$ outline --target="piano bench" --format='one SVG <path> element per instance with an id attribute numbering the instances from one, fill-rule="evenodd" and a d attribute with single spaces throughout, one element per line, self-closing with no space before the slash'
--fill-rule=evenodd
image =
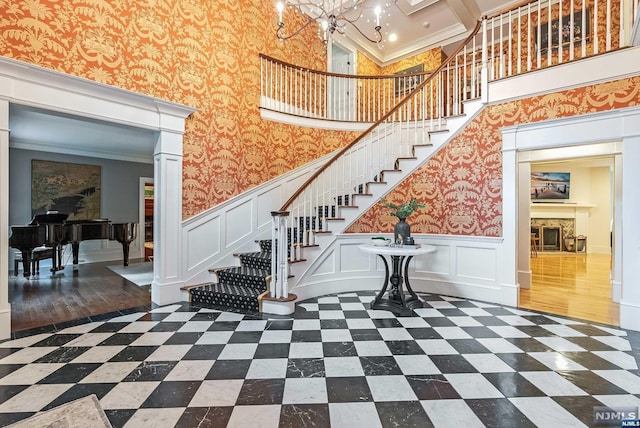
<path id="1" fill-rule="evenodd" d="M 14 253 L 14 276 L 18 276 L 19 272 L 19 268 L 20 264 L 23 261 L 21 252 L 18 251 Z"/>
<path id="2" fill-rule="evenodd" d="M 39 264 L 40 260 L 49 259 L 53 259 L 54 255 L 53 248 L 47 247 L 38 247 L 33 249 L 32 254 L 32 274 L 39 273 Z"/>

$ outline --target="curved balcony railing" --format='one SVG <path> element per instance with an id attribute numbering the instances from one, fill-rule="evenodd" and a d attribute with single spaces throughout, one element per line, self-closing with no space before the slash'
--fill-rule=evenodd
<path id="1" fill-rule="evenodd" d="M 260 108 L 306 118 L 333 121 L 367 123 L 375 122 L 393 107 L 419 82 L 423 81 L 432 72 L 425 72 L 397 75 L 363 76 L 332 73 L 314 70 L 294 65 L 265 55 L 260 53 L 261 71 L 261 86 Z"/>
<path id="2" fill-rule="evenodd" d="M 315 245 L 315 234 L 328 232 L 327 220 L 338 217 L 340 207 L 353 205 L 353 194 L 367 194 L 367 183 L 384 181 L 384 171 L 395 170 L 397 158 L 413 157 L 413 146 L 428 143 L 428 132 L 444 128 L 447 117 L 464 113 L 464 101 L 482 96 L 489 81 L 524 73 L 628 46 L 638 6 L 637 0 L 541 0 L 534 2 L 526 2 L 481 20 L 463 43 L 433 73 L 402 83 L 409 92 L 397 93 L 390 90 L 394 77 L 385 76 L 376 83 L 369 83 L 372 91 L 363 91 L 369 98 L 355 98 L 339 108 L 340 113 L 332 112 L 333 107 L 328 101 L 332 86 L 341 84 L 361 87 L 360 83 L 370 79 L 354 76 L 346 83 L 336 83 L 317 76 L 334 77 L 347 81 L 347 77 L 316 72 L 287 64 L 262 56 L 261 107 L 277 109 L 287 114 L 332 120 L 376 121 L 365 132 L 343 148 L 296 190 L 279 211 L 273 212 L 273 243 L 271 293 L 272 298 L 287 298 L 289 263 L 300 260 L 300 249 Z M 376 108 L 364 109 L 359 107 L 370 104 Z"/>

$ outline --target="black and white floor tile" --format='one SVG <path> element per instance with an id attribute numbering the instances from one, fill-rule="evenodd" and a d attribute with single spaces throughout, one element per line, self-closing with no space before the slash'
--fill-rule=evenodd
<path id="1" fill-rule="evenodd" d="M 593 426 L 593 408 L 599 406 L 640 406 L 639 340 L 636 332 L 487 303 L 434 295 L 422 295 L 426 305 L 412 317 L 397 317 L 386 311 L 369 310 L 369 303 L 376 294 L 372 291 L 327 296 L 299 303 L 293 316 L 273 318 L 254 313 L 246 314 L 202 308 L 182 303 L 73 325 L 40 330 L 0 344 L 0 425 L 6 425 L 89 394 L 96 394 L 113 427 L 349 427 L 570 427 Z"/>

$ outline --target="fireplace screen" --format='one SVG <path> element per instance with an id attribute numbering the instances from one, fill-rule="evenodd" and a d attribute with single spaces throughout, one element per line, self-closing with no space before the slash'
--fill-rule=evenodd
<path id="1" fill-rule="evenodd" d="M 563 248 L 561 247 L 562 239 L 562 226 L 542 226 L 542 239 L 541 246 L 543 251 L 559 251 Z"/>

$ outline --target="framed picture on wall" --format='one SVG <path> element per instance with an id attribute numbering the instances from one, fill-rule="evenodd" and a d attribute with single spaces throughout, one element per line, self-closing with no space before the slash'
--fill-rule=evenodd
<path id="1" fill-rule="evenodd" d="M 394 82 L 395 96 L 397 97 L 406 95 L 421 83 L 424 76 L 420 75 L 407 76 L 416 73 L 420 73 L 424 71 L 424 64 L 419 64 L 396 73 L 394 74 L 402 77 L 394 78 Z"/>
<path id="2" fill-rule="evenodd" d="M 33 159 L 32 164 L 32 215 L 41 214 L 52 211 L 69 214 L 68 220 L 78 220 L 97 219 L 101 217 L 101 167 L 97 165 L 89 165 L 39 160 Z"/>
<path id="3" fill-rule="evenodd" d="M 562 20 L 558 19 L 551 20 L 551 27 L 549 27 L 549 21 L 534 27 L 534 42 L 536 46 L 536 51 L 540 50 L 541 55 L 545 55 L 551 46 L 552 52 L 556 52 L 561 43 L 564 48 L 570 46 L 572 31 L 574 44 L 582 43 L 582 39 L 589 40 L 591 28 L 589 18 L 589 9 L 586 9 L 583 14 L 583 10 L 576 11 L 571 15 L 562 16 Z M 538 30 L 540 33 L 540 44 L 538 47 Z M 542 13 L 543 18 L 546 14 Z M 583 16 L 584 14 L 584 26 L 583 23 Z M 573 27 L 572 24 L 572 16 L 573 18 Z"/>
<path id="4" fill-rule="evenodd" d="M 569 172 L 531 172 L 531 201 L 556 200 L 566 200 L 570 199 L 571 178 Z"/>

